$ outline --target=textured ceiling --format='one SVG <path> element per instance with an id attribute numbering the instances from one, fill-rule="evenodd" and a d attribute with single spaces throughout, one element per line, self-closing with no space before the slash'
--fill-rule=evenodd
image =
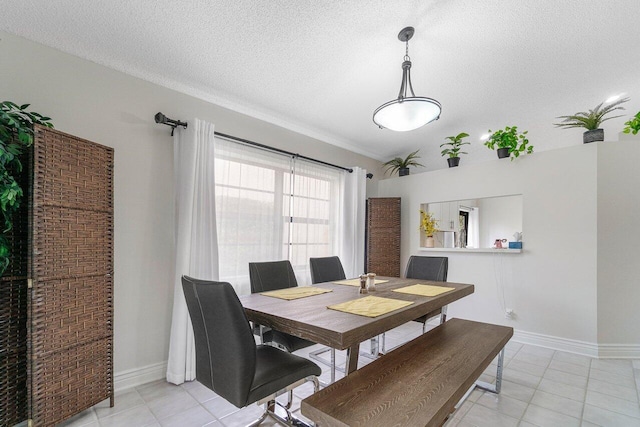
<path id="1" fill-rule="evenodd" d="M 512 125 L 528 130 L 532 144 L 540 151 L 581 143 L 581 131 L 553 128 L 554 117 L 588 109 L 612 95 L 624 92 L 633 99 L 626 105 L 628 116 L 640 110 L 639 0 L 533 0 L 528 2 L 508 0 L 372 0 L 350 1 L 146 0 L 89 1 L 77 0 L 1 0 L 0 29 L 136 76 L 198 97 L 381 160 L 420 149 L 424 165 L 430 170 L 447 167 L 439 152 L 444 137 L 464 131 L 472 135 L 462 164 L 496 158 L 478 139 L 488 131 Z M 435 98 L 444 105 L 441 119 L 415 131 L 402 133 L 378 129 L 372 122 L 373 109 L 398 96 L 404 45 L 396 39 L 398 31 L 409 24 L 417 30 L 409 45 L 413 65 L 412 80 L 416 95 Z M 607 140 L 615 140 L 626 118 L 605 122 Z"/>

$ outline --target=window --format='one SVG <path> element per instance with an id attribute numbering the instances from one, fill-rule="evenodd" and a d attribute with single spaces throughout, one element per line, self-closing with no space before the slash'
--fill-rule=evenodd
<path id="1" fill-rule="evenodd" d="M 218 138 L 216 142 L 215 180 L 220 279 L 231 283 L 239 294 L 250 293 L 248 263 L 288 259 L 292 263 L 299 285 L 310 283 L 308 262 L 310 257 L 333 255 L 337 253 L 337 241 L 336 234 L 341 196 L 342 171 L 259 149 L 241 145 Z"/>

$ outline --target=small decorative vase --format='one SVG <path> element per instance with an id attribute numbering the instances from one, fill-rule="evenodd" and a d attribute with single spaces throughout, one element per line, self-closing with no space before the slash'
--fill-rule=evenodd
<path id="1" fill-rule="evenodd" d="M 410 171 L 409 168 L 400 168 L 399 171 L 399 176 L 405 176 L 410 174 L 409 171 Z"/>
<path id="2" fill-rule="evenodd" d="M 451 157 L 453 158 L 448 158 L 447 161 L 450 168 L 452 167 L 456 167 L 459 165 L 460 159 L 459 157 Z"/>
<path id="3" fill-rule="evenodd" d="M 600 141 L 604 141 L 604 130 L 599 128 L 594 130 L 589 130 L 583 133 L 583 143 L 588 143 Z"/>
<path id="4" fill-rule="evenodd" d="M 509 148 L 498 148 L 497 150 L 497 154 L 499 159 L 506 158 L 508 158 L 510 154 L 509 152 Z"/>
<path id="5" fill-rule="evenodd" d="M 427 236 L 426 241 L 426 247 L 429 248 L 434 248 L 434 240 L 433 236 Z"/>

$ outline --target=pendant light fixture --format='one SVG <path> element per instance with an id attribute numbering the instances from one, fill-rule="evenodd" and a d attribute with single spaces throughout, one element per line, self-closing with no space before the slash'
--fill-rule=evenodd
<path id="1" fill-rule="evenodd" d="M 403 73 L 401 86 L 398 98 L 383 104 L 374 111 L 373 118 L 374 123 L 381 128 L 386 128 L 395 131 L 410 131 L 423 126 L 435 120 L 439 119 L 441 111 L 441 104 L 437 101 L 433 99 L 425 97 L 416 97 L 413 90 L 410 77 L 411 61 L 408 52 L 408 42 L 413 36 L 415 31 L 413 27 L 406 27 L 399 32 L 398 37 L 399 40 L 406 43 L 406 51 L 402 65 Z"/>

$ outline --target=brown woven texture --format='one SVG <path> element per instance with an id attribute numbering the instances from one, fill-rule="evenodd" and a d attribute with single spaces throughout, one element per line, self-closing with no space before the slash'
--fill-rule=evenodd
<path id="1" fill-rule="evenodd" d="M 27 288 L 28 254 L 28 197 L 24 197 L 22 203 L 13 218 L 13 228 L 6 235 L 11 253 L 11 263 L 0 279 L 0 427 L 12 426 L 26 419 L 28 415 L 27 400 L 27 304 L 28 292 Z M 30 183 L 30 153 L 25 153 L 20 159 L 23 166 L 22 173 L 18 174 L 14 170 L 14 176 L 27 196 Z"/>
<path id="2" fill-rule="evenodd" d="M 27 346 L 26 342 L 27 332 L 26 324 L 27 314 L 27 284 L 26 279 L 10 281 L 6 280 L 0 281 L 0 426 L 12 426 L 27 419 Z"/>
<path id="3" fill-rule="evenodd" d="M 112 345 L 111 340 L 103 339 L 45 355 L 40 359 L 33 360 L 32 365 L 33 372 L 38 374 L 33 379 L 31 394 L 34 407 L 31 408 L 34 425 L 39 426 L 52 426 L 82 411 L 111 396 L 112 390 Z"/>
<path id="4" fill-rule="evenodd" d="M 33 284 L 32 295 L 29 300 L 30 324 L 28 340 L 30 389 L 28 398 L 30 417 L 36 426 L 54 425 L 108 398 L 113 397 L 113 149 L 46 128 L 37 127 L 33 153 L 32 232 L 33 251 L 30 261 Z"/>
<path id="5" fill-rule="evenodd" d="M 380 276 L 400 277 L 400 214 L 401 198 L 369 198 L 367 201 L 367 212 L 366 271 L 374 273 Z"/>

